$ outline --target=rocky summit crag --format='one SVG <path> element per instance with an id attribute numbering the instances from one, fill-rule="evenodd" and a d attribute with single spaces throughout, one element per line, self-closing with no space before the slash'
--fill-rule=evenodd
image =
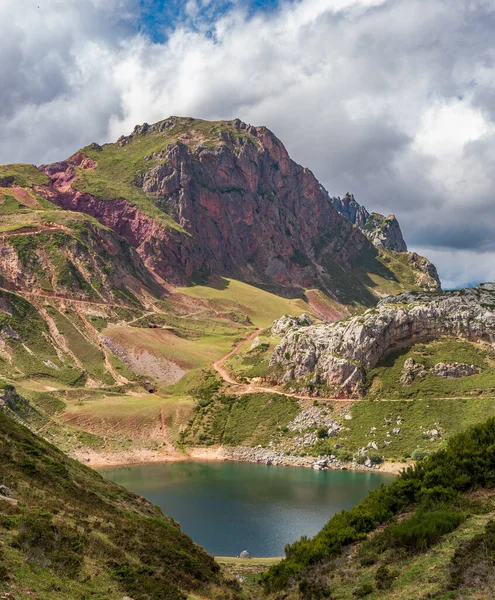
<path id="1" fill-rule="evenodd" d="M 292 327 L 288 327 L 288 320 L 285 316 L 282 329 L 277 322 L 273 329 L 278 332 L 284 331 L 284 336 L 273 352 L 270 362 L 274 378 L 280 383 L 297 383 L 299 388 L 314 389 L 321 385 L 328 395 L 334 394 L 346 397 L 359 397 L 363 394 L 366 372 L 376 366 L 388 353 L 420 341 L 432 341 L 448 335 L 472 341 L 493 341 L 495 333 L 495 284 L 482 284 L 475 288 L 442 293 L 419 294 L 407 293 L 382 300 L 375 309 L 371 309 L 358 316 L 331 324 L 301 326 L 295 318 Z M 445 371 L 457 371 L 453 366 L 437 365 L 438 375 L 445 376 Z M 475 373 L 474 368 L 467 375 Z"/>
<path id="2" fill-rule="evenodd" d="M 342 199 L 339 197 L 331 197 L 332 203 L 339 212 L 346 217 L 349 221 L 357 226 L 376 247 L 399 252 L 407 252 L 407 246 L 402 234 L 400 226 L 394 214 L 392 214 L 386 217 L 378 213 L 369 213 L 366 208 L 357 202 L 352 194 L 346 193 Z"/>

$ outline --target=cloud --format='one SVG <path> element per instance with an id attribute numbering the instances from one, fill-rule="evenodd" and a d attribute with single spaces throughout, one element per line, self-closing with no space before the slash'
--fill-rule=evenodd
<path id="1" fill-rule="evenodd" d="M 166 35 L 147 36 L 154 3 L 135 0 L 40 0 L 40 10 L 32 0 L 4 0 L 0 8 L 0 59 L 3 65 L 0 92 L 0 162 L 43 162 L 61 159 L 90 142 L 113 140 L 132 129 L 136 123 L 157 121 L 173 114 L 226 119 L 236 117 L 255 124 L 265 124 L 279 136 L 297 161 L 311 168 L 330 193 L 341 195 L 350 190 L 369 210 L 397 214 L 411 249 L 429 248 L 444 281 L 466 283 L 469 260 L 476 264 L 476 279 L 495 278 L 494 268 L 495 176 L 495 6 L 491 0 L 339 0 L 280 0 L 277 8 L 267 12 L 253 12 L 245 1 L 189 0 L 176 15 L 175 23 L 157 19 L 155 26 L 166 30 Z M 455 256 L 459 257 L 459 274 L 455 276 Z M 147 6 L 147 22 L 143 22 L 143 5 Z"/>

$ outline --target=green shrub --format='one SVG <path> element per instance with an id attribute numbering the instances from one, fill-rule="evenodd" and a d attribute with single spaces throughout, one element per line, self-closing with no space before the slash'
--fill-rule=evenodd
<path id="1" fill-rule="evenodd" d="M 384 462 L 383 456 L 375 452 L 373 452 L 368 454 L 368 458 L 369 458 L 372 464 L 380 464 Z"/>
<path id="2" fill-rule="evenodd" d="M 375 546 L 381 552 L 390 548 L 401 548 L 409 552 L 425 551 L 440 540 L 442 536 L 454 530 L 465 520 L 465 514 L 447 509 L 427 510 L 420 508 L 410 517 L 399 523 L 390 526 L 372 538 L 371 545 Z"/>
<path id="3" fill-rule="evenodd" d="M 299 584 L 299 591 L 301 600 L 328 600 L 331 596 L 331 591 L 329 587 L 325 585 L 318 581 L 310 581 L 304 578 Z"/>
<path id="4" fill-rule="evenodd" d="M 317 435 L 318 439 L 324 439 L 328 437 L 328 431 L 326 427 L 320 427 L 317 431 Z"/>
<path id="5" fill-rule="evenodd" d="M 412 459 L 416 461 L 421 461 L 425 458 L 429 456 L 429 452 L 423 449 L 418 448 L 413 451 L 412 455 Z"/>
<path id="6" fill-rule="evenodd" d="M 373 593 L 373 587 L 372 585 L 368 583 L 364 583 L 353 590 L 353 596 L 358 598 L 362 598 L 369 595 L 369 594 Z"/>
<path id="7" fill-rule="evenodd" d="M 387 590 L 391 588 L 394 580 L 398 574 L 390 571 L 388 567 L 382 564 L 377 570 L 375 577 L 375 581 L 377 589 L 382 590 Z"/>

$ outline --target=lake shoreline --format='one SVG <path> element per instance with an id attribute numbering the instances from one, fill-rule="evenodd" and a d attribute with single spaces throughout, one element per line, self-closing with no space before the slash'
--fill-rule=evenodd
<path id="1" fill-rule="evenodd" d="M 196 461 L 215 462 L 243 462 L 255 464 L 265 464 L 271 466 L 286 466 L 304 468 L 315 468 L 314 464 L 318 459 L 314 457 L 304 457 L 288 455 L 282 455 L 266 449 L 245 447 L 220 447 L 189 447 L 187 453 L 176 452 L 167 454 L 143 449 L 126 452 L 106 452 L 86 451 L 71 453 L 71 457 L 92 468 L 99 470 L 109 468 L 164 463 L 191 462 Z M 404 462 L 395 462 L 389 461 L 370 467 L 353 463 L 336 464 L 328 460 L 326 466 L 314 470 L 344 470 L 362 472 L 370 472 L 397 475 L 404 469 L 411 465 Z"/>

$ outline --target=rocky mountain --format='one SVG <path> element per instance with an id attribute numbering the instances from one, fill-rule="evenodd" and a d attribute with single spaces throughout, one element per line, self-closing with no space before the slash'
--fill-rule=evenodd
<path id="1" fill-rule="evenodd" d="M 405 242 L 398 222 L 394 214 L 386 217 L 377 213 L 369 213 L 364 206 L 362 206 L 357 202 L 352 194 L 347 193 L 342 199 L 339 197 L 331 197 L 331 202 L 341 214 L 345 216 L 349 221 L 357 226 L 376 247 L 399 252 L 407 252 L 407 246 Z"/>
<path id="2" fill-rule="evenodd" d="M 331 324 L 320 324 L 301 326 L 298 319 L 285 318 L 274 325 L 274 331 L 284 334 L 282 340 L 274 350 L 270 361 L 276 381 L 291 386 L 294 382 L 298 388 L 318 390 L 319 386 L 326 394 L 347 397 L 359 397 L 363 394 L 366 374 L 391 352 L 421 341 L 431 341 L 447 336 L 473 341 L 492 341 L 495 333 L 495 284 L 482 284 L 475 288 L 442 293 L 407 293 L 382 300 L 375 309 L 371 309 L 358 316 Z M 445 366 L 436 365 L 440 375 L 445 372 Z M 458 365 L 461 373 L 466 371 L 466 365 Z"/>
<path id="3" fill-rule="evenodd" d="M 401 283 L 401 269 L 377 250 L 363 233 L 340 215 L 311 172 L 292 161 L 282 143 L 266 128 L 247 125 L 238 120 L 226 122 L 209 122 L 186 118 L 172 117 L 154 125 L 139 125 L 130 136 L 122 136 L 115 144 L 91 144 L 65 161 L 40 167 L 43 174 L 34 175 L 28 166 L 15 165 L 0 168 L 5 196 L 15 187 L 18 198 L 22 193 L 22 175 L 29 171 L 32 179 L 27 182 L 36 196 L 65 210 L 90 216 L 123 238 L 154 276 L 174 285 L 184 285 L 199 279 L 205 280 L 212 274 L 235 277 L 276 290 L 285 295 L 301 295 L 305 289 L 319 288 L 336 300 L 346 303 L 356 301 L 369 304 L 380 294 L 379 285 L 369 285 L 369 276 Z M 415 265 L 410 262 L 409 271 L 419 273 Z M 417 287 L 424 285 L 418 278 Z"/>

